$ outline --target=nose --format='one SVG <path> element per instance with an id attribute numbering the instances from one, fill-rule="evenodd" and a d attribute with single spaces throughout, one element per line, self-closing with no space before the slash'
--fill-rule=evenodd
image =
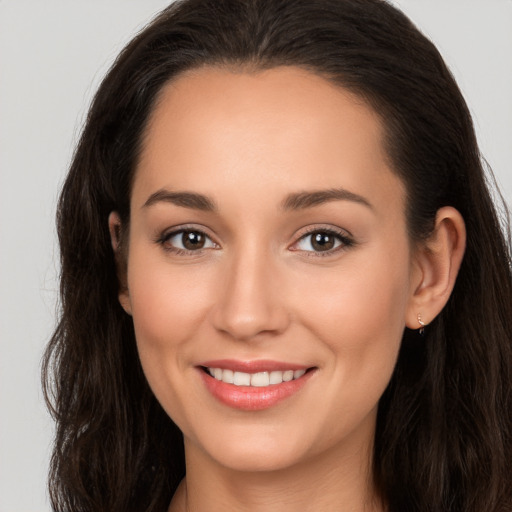
<path id="1" fill-rule="evenodd" d="M 279 285 L 282 280 L 280 274 L 279 265 L 272 261 L 270 256 L 259 251 L 245 250 L 242 254 L 226 263 L 226 269 L 223 275 L 218 297 L 213 316 L 213 322 L 216 329 L 227 334 L 236 340 L 247 341 L 284 332 L 289 324 L 289 316 L 285 303 L 285 295 Z"/>

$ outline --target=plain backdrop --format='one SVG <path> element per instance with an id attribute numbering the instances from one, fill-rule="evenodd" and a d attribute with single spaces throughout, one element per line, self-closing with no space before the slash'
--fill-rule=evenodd
<path id="1" fill-rule="evenodd" d="M 56 200 L 91 97 L 116 54 L 147 21 L 169 2 L 162 0 L 0 0 L 0 375 L 0 512 L 45 512 L 50 510 L 46 490 L 46 477 L 52 434 L 52 423 L 43 403 L 40 387 L 40 363 L 42 352 L 54 326 L 57 301 L 58 251 L 55 238 L 54 219 Z M 512 203 L 512 0 L 397 0 L 395 1 L 438 46 L 462 88 L 472 111 L 483 153 L 494 170 L 508 204 Z"/>

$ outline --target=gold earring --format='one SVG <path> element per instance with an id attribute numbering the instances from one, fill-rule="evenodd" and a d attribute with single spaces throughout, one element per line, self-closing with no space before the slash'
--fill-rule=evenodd
<path id="1" fill-rule="evenodd" d="M 424 335 L 425 329 L 425 324 L 422 320 L 421 313 L 418 313 L 417 318 L 419 325 L 420 323 L 419 333 L 420 335 Z"/>

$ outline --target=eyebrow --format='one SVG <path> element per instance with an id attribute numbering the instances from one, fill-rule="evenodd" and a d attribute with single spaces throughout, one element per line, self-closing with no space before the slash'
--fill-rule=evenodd
<path id="1" fill-rule="evenodd" d="M 342 188 L 331 188 L 333 189 L 305 191 L 289 194 L 281 204 L 282 209 L 287 210 L 301 210 L 321 205 L 327 202 L 341 200 L 350 201 L 361 204 L 373 210 L 371 203 L 362 196 L 354 193 Z M 214 212 L 218 211 L 216 203 L 209 197 L 198 193 L 190 192 L 173 192 L 166 189 L 161 189 L 150 195 L 144 204 L 143 208 L 149 207 L 159 202 L 170 203 L 181 207 L 210 212 Z"/>
<path id="2" fill-rule="evenodd" d="M 304 191 L 288 195 L 282 203 L 282 208 L 285 210 L 300 210 L 305 209 L 323 204 L 327 202 L 340 200 L 349 201 L 361 204 L 373 210 L 373 207 L 369 201 L 362 196 L 354 193 L 342 188 L 332 188 L 332 189 L 308 191 Z"/>
<path id="3" fill-rule="evenodd" d="M 214 201 L 208 197 L 201 194 L 190 192 L 173 192 L 166 189 L 161 189 L 150 195 L 142 207 L 145 208 L 160 202 L 169 203 L 186 208 L 212 212 L 217 211 L 217 207 Z"/>

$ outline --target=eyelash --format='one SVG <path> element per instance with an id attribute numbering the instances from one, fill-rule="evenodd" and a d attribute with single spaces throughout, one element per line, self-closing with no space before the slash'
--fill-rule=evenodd
<path id="1" fill-rule="evenodd" d="M 218 246 L 205 231 L 191 226 L 183 226 L 170 232 L 164 232 L 154 241 L 158 244 L 162 246 L 164 250 L 179 256 L 197 256 L 202 254 L 206 249 L 203 248 L 195 250 L 190 250 L 178 248 L 171 245 L 167 245 L 172 238 L 176 236 L 187 232 L 192 233 L 196 233 L 202 235 L 216 246 Z"/>
<path id="2" fill-rule="evenodd" d="M 327 257 L 350 248 L 356 244 L 354 240 L 346 232 L 332 228 L 312 227 L 302 234 L 293 245 L 295 245 L 304 240 L 309 236 L 319 233 L 335 237 L 339 243 L 338 247 L 324 251 L 301 251 L 308 257 Z M 218 245 L 203 230 L 192 227 L 184 226 L 170 232 L 165 232 L 156 238 L 155 242 L 163 247 L 164 250 L 172 253 L 178 256 L 198 256 L 211 247 L 194 250 L 183 249 L 168 245 L 169 240 L 176 236 L 187 232 L 192 233 L 196 233 L 202 235 L 218 248 Z M 291 249 L 294 251 L 300 251 L 300 249 Z"/>
<path id="3" fill-rule="evenodd" d="M 297 245 L 301 241 L 314 234 L 319 233 L 335 237 L 340 243 L 338 246 L 332 249 L 324 251 L 303 251 L 307 257 L 328 257 L 351 248 L 356 244 L 353 238 L 344 231 L 338 230 L 331 227 L 327 228 L 317 227 L 311 227 L 304 233 L 300 237 L 293 245 Z"/>

